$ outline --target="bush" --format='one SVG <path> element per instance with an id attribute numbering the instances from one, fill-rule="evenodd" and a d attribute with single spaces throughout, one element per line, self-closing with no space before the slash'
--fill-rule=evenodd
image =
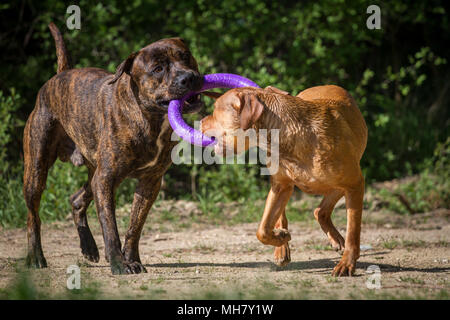
<path id="1" fill-rule="evenodd" d="M 241 202 L 252 201 L 263 198 L 267 195 L 269 188 L 267 181 L 264 177 L 259 175 L 259 169 L 257 165 L 239 164 L 231 164 L 227 165 L 220 165 L 215 169 L 208 170 L 203 167 L 200 168 L 199 179 L 199 195 L 204 198 L 207 197 L 213 198 L 213 201 L 220 201 L 224 202 L 235 201 Z"/>
<path id="2" fill-rule="evenodd" d="M 450 153 L 450 138 L 444 143 L 439 143 L 435 150 L 434 156 L 427 160 L 425 169 L 418 175 L 416 179 L 412 179 L 408 182 L 398 184 L 394 189 L 390 191 L 383 189 L 379 191 L 379 196 L 388 206 L 392 210 L 399 213 L 423 213 L 441 208 L 450 209 L 450 163 L 449 159 Z"/>
<path id="3" fill-rule="evenodd" d="M 65 26 L 67 4 L 63 1 L 45 0 L 35 2 L 10 1 L 0 5 L 0 45 L 2 49 L 0 95 L 0 173 L 1 225 L 25 217 L 21 193 L 22 165 L 21 161 L 23 126 L 33 107 L 38 89 L 55 73 L 56 63 L 54 43 L 47 26 L 51 20 L 60 27 L 76 67 L 96 66 L 112 71 L 131 53 L 160 38 L 180 36 L 187 41 L 202 73 L 225 72 L 236 73 L 250 78 L 262 86 L 272 85 L 295 94 L 308 87 L 325 84 L 337 84 L 347 89 L 355 98 L 366 120 L 369 130 L 368 146 L 361 162 L 367 183 L 420 173 L 437 144 L 446 140 L 449 135 L 449 76 L 448 49 L 441 44 L 450 42 L 448 11 L 444 1 L 415 1 L 405 5 L 403 1 L 379 1 L 382 12 L 382 30 L 366 29 L 367 0 L 334 0 L 293 2 L 224 0 L 219 3 L 197 0 L 175 1 L 111 1 L 100 3 L 84 0 L 79 1 L 82 17 L 81 30 L 68 30 Z M 197 193 L 204 199 L 230 201 L 259 198 L 266 186 L 250 167 L 242 170 L 231 167 L 180 165 L 171 168 L 166 176 L 166 195 L 175 198 L 195 198 Z M 58 164 L 48 181 L 53 196 L 45 194 L 42 205 L 46 217 L 60 218 L 70 211 L 66 198 L 84 183 L 86 172 L 66 164 Z M 131 198 L 135 181 L 129 180 L 117 194 L 120 203 Z M 212 111 L 212 101 L 208 100 L 207 113 Z M 422 185 L 433 184 L 424 180 Z M 199 119 L 199 115 L 188 118 Z"/>

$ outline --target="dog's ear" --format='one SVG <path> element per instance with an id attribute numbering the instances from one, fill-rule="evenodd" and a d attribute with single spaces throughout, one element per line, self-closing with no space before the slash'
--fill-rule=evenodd
<path id="1" fill-rule="evenodd" d="M 201 94 L 209 97 L 215 99 L 213 100 L 217 100 L 220 96 L 224 95 L 222 93 L 209 91 L 203 91 L 205 92 L 201 92 Z"/>
<path id="2" fill-rule="evenodd" d="M 186 40 L 180 37 L 175 37 L 172 39 L 176 39 L 174 40 L 179 41 L 186 45 L 187 45 L 186 41 L 184 41 Z"/>
<path id="3" fill-rule="evenodd" d="M 260 117 L 264 110 L 264 106 L 258 97 L 254 94 L 246 94 L 241 101 L 243 102 L 243 106 L 241 106 L 240 119 L 241 129 L 246 130 L 252 126 Z"/>
<path id="4" fill-rule="evenodd" d="M 275 87 L 271 86 L 267 86 L 264 90 L 271 91 L 271 92 L 280 94 L 284 95 L 288 95 L 290 94 L 286 91 L 284 91 Z"/>
<path id="5" fill-rule="evenodd" d="M 135 53 L 130 54 L 126 60 L 125 60 L 117 67 L 116 72 L 114 77 L 110 82 L 109 80 L 108 84 L 112 84 L 116 82 L 121 76 L 124 72 L 125 73 L 129 74 L 131 70 L 134 60 L 138 53 L 137 52 L 133 52 Z"/>

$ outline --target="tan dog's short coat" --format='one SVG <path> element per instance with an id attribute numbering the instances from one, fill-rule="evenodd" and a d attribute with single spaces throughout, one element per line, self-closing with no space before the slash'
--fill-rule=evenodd
<path id="1" fill-rule="evenodd" d="M 282 266 L 290 262 L 288 223 L 285 214 L 285 207 L 295 186 L 308 193 L 319 194 L 325 196 L 314 214 L 316 218 L 335 250 L 344 249 L 342 259 L 334 269 L 333 274 L 339 276 L 353 274 L 360 250 L 360 235 L 364 188 L 364 180 L 360 167 L 360 161 L 367 143 L 367 126 L 354 100 L 347 91 L 340 87 L 331 85 L 310 88 L 303 91 L 295 97 L 281 90 L 271 87 L 265 89 L 253 88 L 239 88 L 230 90 L 216 100 L 213 114 L 204 118 L 201 123 L 201 131 L 217 138 L 215 150 L 220 153 L 231 149 L 237 151 L 238 131 L 244 132 L 249 129 L 279 129 L 279 169 L 271 178 L 271 187 L 266 203 L 262 219 L 257 232 L 257 237 L 262 243 L 275 246 L 275 263 Z M 347 229 L 345 241 L 331 221 L 331 214 L 336 202 L 345 195 L 347 211 Z M 243 150 L 248 149 L 252 144 L 247 141 Z M 270 138 L 267 146 L 260 146 L 270 150 Z"/>

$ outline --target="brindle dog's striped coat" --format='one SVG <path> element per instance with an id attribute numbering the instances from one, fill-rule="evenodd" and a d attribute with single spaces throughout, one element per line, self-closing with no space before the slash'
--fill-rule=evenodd
<path id="1" fill-rule="evenodd" d="M 61 34 L 54 24 L 49 25 L 56 44 L 58 61 L 58 73 L 44 84 L 38 94 L 35 107 L 26 124 L 24 135 L 24 194 L 28 210 L 28 265 L 40 268 L 47 266 L 41 246 L 39 208 L 41 196 L 46 184 L 48 171 L 57 158 L 66 161 L 70 160 L 76 165 L 86 165 L 89 173 L 87 183 L 70 198 L 73 209 L 73 216 L 80 238 L 80 244 L 83 255 L 92 262 L 99 262 L 99 253 L 86 219 L 86 209 L 94 198 L 103 233 L 106 259 L 110 262 L 113 274 L 145 272 L 139 257 L 138 244 L 145 219 L 159 191 L 162 177 L 171 164 L 170 153 L 175 143 L 170 139 L 172 131 L 168 123 L 166 112 L 169 100 L 182 98 L 187 92 L 200 89 L 202 81 L 197 64 L 183 40 L 176 38 L 159 40 L 132 54 L 118 67 L 115 75 L 98 68 L 71 69 L 69 59 Z M 114 192 L 125 177 L 137 178 L 138 182 L 131 211 L 130 226 L 126 234 L 123 249 L 118 233 L 115 216 Z M 203 105 L 197 96 L 190 101 L 189 111 L 197 111 Z"/>

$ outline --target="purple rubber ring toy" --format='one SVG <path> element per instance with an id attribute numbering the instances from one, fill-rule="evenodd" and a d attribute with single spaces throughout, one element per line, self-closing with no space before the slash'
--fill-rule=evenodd
<path id="1" fill-rule="evenodd" d="M 192 144 L 204 147 L 214 143 L 214 139 L 204 135 L 199 131 L 189 126 L 182 118 L 182 109 L 185 100 L 189 99 L 190 97 L 203 91 L 215 88 L 227 88 L 250 87 L 259 87 L 256 83 L 244 77 L 238 75 L 225 73 L 218 73 L 216 74 L 209 74 L 204 76 L 204 83 L 200 91 L 189 94 L 182 98 L 182 99 L 170 101 L 168 109 L 168 118 L 171 126 L 176 133 L 184 140 Z"/>

